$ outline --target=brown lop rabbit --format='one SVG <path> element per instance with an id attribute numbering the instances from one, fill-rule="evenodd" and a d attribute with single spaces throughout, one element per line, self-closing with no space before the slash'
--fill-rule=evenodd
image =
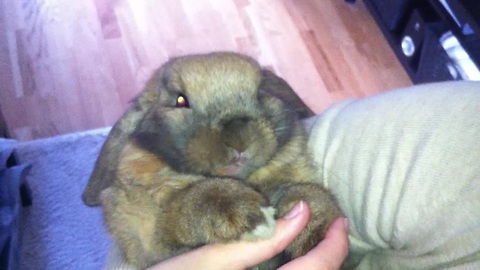
<path id="1" fill-rule="evenodd" d="M 327 228 L 341 213 L 332 195 L 319 184 L 306 144 L 306 136 L 299 118 L 313 114 L 296 95 L 287 83 L 269 71 L 262 69 L 252 58 L 227 52 L 179 57 L 171 60 L 154 73 L 144 90 L 112 129 L 98 159 L 83 197 L 85 204 L 92 206 L 102 204 L 108 230 L 122 250 L 126 262 L 141 269 L 168 258 L 206 244 L 233 241 L 243 239 L 252 240 L 271 236 L 274 230 L 274 218 L 281 217 L 295 204 L 302 200 L 308 203 L 312 211 L 308 226 L 282 255 L 257 267 L 259 269 L 272 269 L 291 259 L 305 254 L 323 238 Z"/>

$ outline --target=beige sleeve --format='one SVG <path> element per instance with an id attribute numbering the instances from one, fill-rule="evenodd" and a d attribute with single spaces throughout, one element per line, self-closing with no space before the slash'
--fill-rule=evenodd
<path id="1" fill-rule="evenodd" d="M 467 269 L 480 269 L 480 82 L 450 82 L 414 86 L 359 100 L 351 100 L 335 105 L 318 117 L 312 127 L 309 145 L 314 153 L 316 162 L 320 169 L 319 176 L 323 182 L 336 196 L 350 223 L 350 233 L 351 251 L 346 266 L 356 265 L 356 269 L 435 269 L 444 268 Z"/>

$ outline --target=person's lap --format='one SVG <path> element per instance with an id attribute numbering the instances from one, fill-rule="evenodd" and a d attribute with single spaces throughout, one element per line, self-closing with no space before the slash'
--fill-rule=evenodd
<path id="1" fill-rule="evenodd" d="M 337 197 L 342 209 L 350 220 L 350 253 L 346 267 L 358 264 L 358 269 L 418 269 L 446 267 L 469 268 L 480 268 L 480 82 L 450 82 L 416 86 L 358 100 L 351 100 L 337 104 L 316 118 L 311 131 L 310 145 L 319 168 L 319 177 Z"/>

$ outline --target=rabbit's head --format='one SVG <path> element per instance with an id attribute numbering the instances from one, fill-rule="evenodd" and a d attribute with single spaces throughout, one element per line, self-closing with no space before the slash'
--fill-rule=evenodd
<path id="1" fill-rule="evenodd" d="M 298 117 L 293 109 L 278 95 L 272 94 L 271 73 L 263 71 L 255 61 L 245 56 L 232 53 L 216 53 L 212 54 L 188 56 L 171 60 L 155 73 L 150 82 L 150 86 L 158 88 L 158 99 L 146 114 L 133 133 L 133 138 L 137 144 L 159 156 L 174 169 L 179 172 L 220 176 L 229 176 L 242 179 L 247 177 L 250 173 L 267 163 L 292 136 L 293 123 Z"/>

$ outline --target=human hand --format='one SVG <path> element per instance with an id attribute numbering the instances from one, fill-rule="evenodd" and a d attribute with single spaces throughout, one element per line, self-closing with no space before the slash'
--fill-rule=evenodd
<path id="1" fill-rule="evenodd" d="M 245 269 L 259 264 L 273 257 L 283 251 L 301 232 L 308 222 L 310 213 L 310 209 L 306 203 L 302 202 L 292 208 L 284 217 L 277 220 L 276 232 L 272 238 L 252 242 L 242 241 L 233 243 L 208 245 L 161 262 L 147 269 L 150 270 L 175 269 L 210 269 L 214 270 L 229 269 Z M 312 270 L 329 270 L 338 269 L 347 256 L 348 250 L 348 221 L 344 218 L 338 218 L 330 227 L 323 241 L 305 255 L 297 258 L 284 265 L 278 269 L 285 270 L 299 269 Z"/>

